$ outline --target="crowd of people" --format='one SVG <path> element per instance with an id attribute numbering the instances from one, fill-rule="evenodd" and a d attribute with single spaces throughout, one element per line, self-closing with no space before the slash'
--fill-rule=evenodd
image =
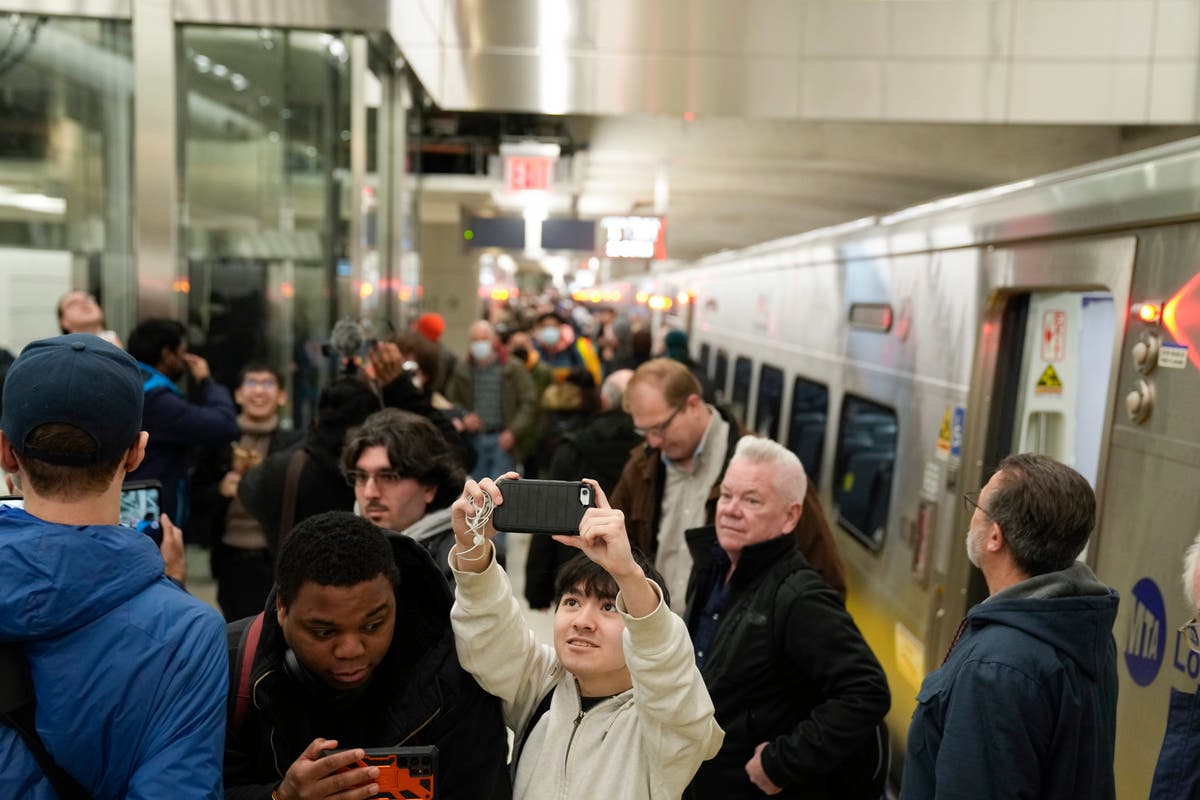
<path id="1" fill-rule="evenodd" d="M 372 747 L 435 747 L 437 798 L 881 798 L 889 771 L 889 683 L 845 605 L 846 575 L 823 508 L 795 453 L 744 430 L 690 360 L 685 332 L 668 331 L 655 358 L 649 331 L 600 308 L 590 318 L 556 307 L 472 322 L 463 354 L 444 347 L 444 319 L 425 313 L 406 331 L 344 360 L 320 392 L 311 429 L 288 430 L 286 380 L 278 365 L 250 361 L 230 388 L 218 384 L 177 321 L 145 320 L 122 343 L 108 332 L 93 298 L 74 291 L 58 304 L 63 336 L 32 342 L 8 365 L 0 398 L 0 467 L 24 508 L 0 507 L 0 684 L 12 686 L 0 732 L 0 794 L 7 797 L 367 798 L 379 791 L 379 768 L 363 757 Z M 993 596 L 968 614 L 944 663 L 922 685 L 908 740 L 902 797 L 1112 797 L 1117 667 L 1111 631 L 1118 598 L 1079 561 L 1096 516 L 1093 491 L 1076 471 L 1046 457 L 1022 454 L 1003 461 L 974 503 L 967 548 Z M 523 587 L 530 607 L 554 611 L 553 645 L 538 644 L 505 575 L 504 539 L 488 512 L 504 505 L 504 480 L 535 478 L 585 482 L 596 501 L 573 532 L 531 538 Z M 120 490 L 130 480 L 158 482 L 162 543 L 117 525 Z M 220 613 L 187 594 L 182 537 L 209 548 Z"/>

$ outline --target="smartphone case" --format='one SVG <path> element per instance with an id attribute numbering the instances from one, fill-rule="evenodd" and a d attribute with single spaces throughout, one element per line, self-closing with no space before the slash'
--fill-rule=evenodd
<path id="1" fill-rule="evenodd" d="M 375 782 L 379 785 L 379 792 L 371 796 L 372 800 L 379 798 L 387 800 L 406 798 L 417 800 L 436 800 L 435 789 L 438 749 L 433 746 L 382 748 L 364 748 L 364 757 L 355 763 L 360 767 L 377 767 L 381 770 Z M 333 750 L 322 754 L 329 755 L 342 750 Z"/>
<path id="2" fill-rule="evenodd" d="M 580 522 L 587 509 L 595 506 L 594 492 L 589 485 L 579 481 L 556 481 L 525 479 L 503 480 L 496 482 L 505 501 L 493 511 L 492 523 L 498 531 L 538 534 L 577 535 Z"/>

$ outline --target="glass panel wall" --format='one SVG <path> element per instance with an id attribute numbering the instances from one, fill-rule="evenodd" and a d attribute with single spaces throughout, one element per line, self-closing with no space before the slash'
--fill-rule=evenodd
<path id="1" fill-rule="evenodd" d="M 0 14 L 0 346 L 16 351 L 32 339 L 57 333 L 56 302 L 68 289 L 81 289 L 96 295 L 106 314 L 106 325 L 126 335 L 136 318 L 132 230 L 132 104 L 133 82 L 131 24 L 127 21 L 76 19 Z"/>
<path id="2" fill-rule="evenodd" d="M 328 367 L 320 349 L 336 317 L 357 307 L 350 257 L 350 37 L 308 31 L 184 26 L 179 29 L 180 140 L 182 206 L 180 239 L 190 281 L 189 323 L 203 339 L 202 348 L 218 380 L 232 384 L 239 369 L 250 360 L 263 361 L 284 371 L 296 426 L 301 428 L 310 420 L 318 386 Z"/>

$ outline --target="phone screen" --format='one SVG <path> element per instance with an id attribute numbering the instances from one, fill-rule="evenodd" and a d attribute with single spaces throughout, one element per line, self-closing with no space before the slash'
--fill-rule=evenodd
<path id="1" fill-rule="evenodd" d="M 157 482 L 130 483 L 122 488 L 120 506 L 120 524 L 148 534 L 157 544 L 161 542 L 162 535 L 159 517 L 161 511 L 160 486 Z"/>

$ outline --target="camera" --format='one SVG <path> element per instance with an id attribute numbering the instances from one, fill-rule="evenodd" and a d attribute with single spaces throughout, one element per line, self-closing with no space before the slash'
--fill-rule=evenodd
<path id="1" fill-rule="evenodd" d="M 369 336 L 370 323 L 364 323 L 348 318 L 344 318 L 335 323 L 328 342 L 322 343 L 322 352 L 325 356 L 338 358 L 340 363 L 339 373 L 351 375 L 357 373 L 368 351 L 377 344 L 377 340 Z"/>

